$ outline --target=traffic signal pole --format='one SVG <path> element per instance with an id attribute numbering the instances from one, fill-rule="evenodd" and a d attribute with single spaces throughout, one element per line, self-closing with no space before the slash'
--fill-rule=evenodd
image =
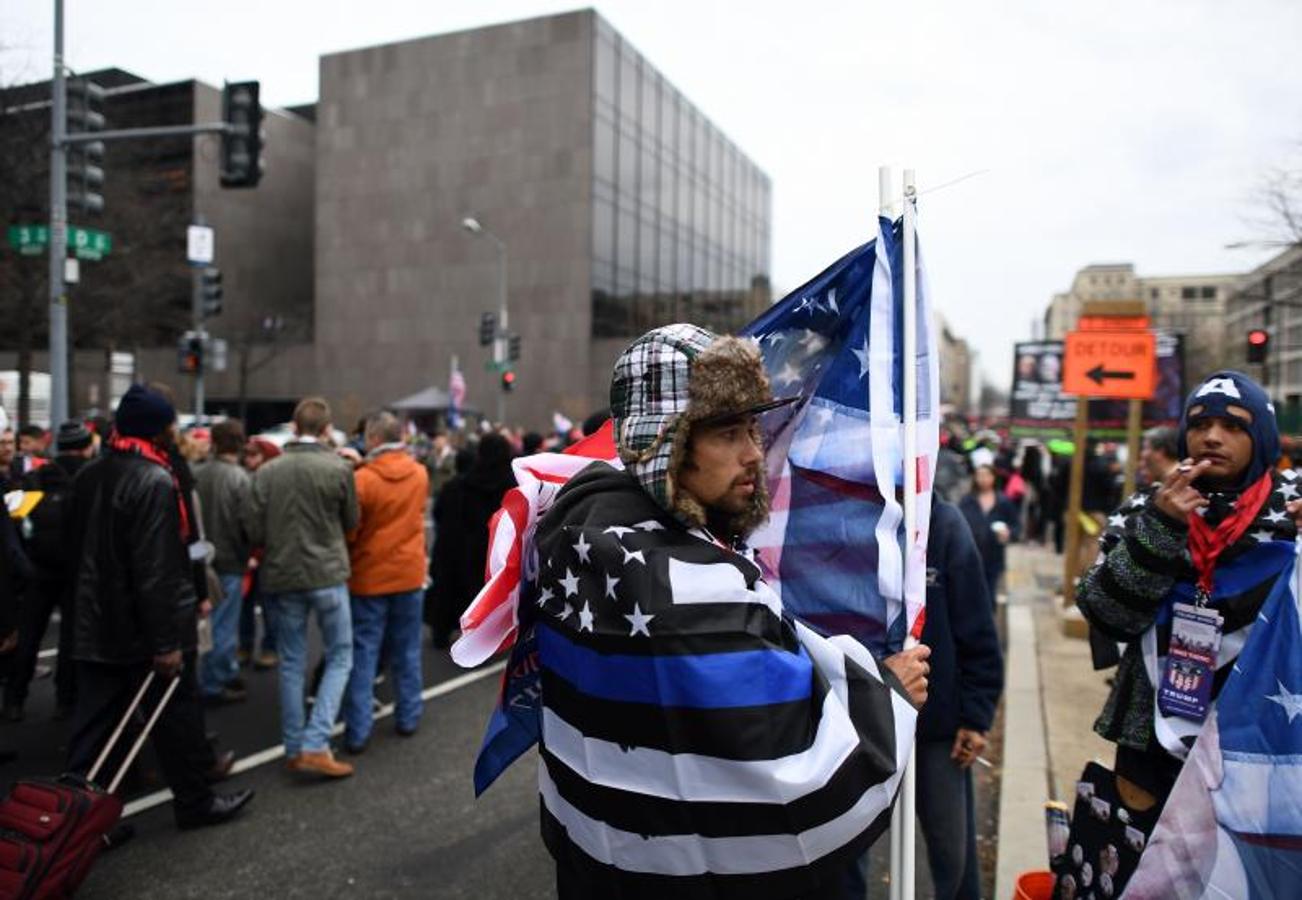
<path id="1" fill-rule="evenodd" d="M 194 330 L 205 343 L 206 349 L 206 336 L 204 332 L 203 287 L 203 268 L 193 266 L 192 275 L 192 321 Z M 205 420 L 205 378 L 204 371 L 208 361 L 203 355 L 200 359 L 200 363 L 194 375 L 194 397 L 195 425 L 202 425 Z M 201 217 L 196 217 L 196 224 L 202 224 Z"/>
<path id="2" fill-rule="evenodd" d="M 211 134 L 256 137 L 257 121 L 236 125 L 228 121 L 169 126 L 159 126 L 102 131 L 85 130 L 69 134 L 67 127 L 67 84 L 64 57 L 64 0 L 54 0 L 54 38 L 51 116 L 49 267 L 49 364 L 51 380 L 50 414 L 52 429 L 69 418 L 68 301 L 63 270 L 67 254 L 67 151 L 72 146 L 103 141 Z M 202 315 L 202 287 L 200 275 L 196 273 L 195 302 Z M 202 374 L 196 381 L 196 399 L 202 401 Z"/>
<path id="3" fill-rule="evenodd" d="M 54 42 L 51 117 L 49 275 L 49 364 L 51 377 L 50 426 L 55 429 L 68 418 L 69 403 L 67 319 L 67 299 L 64 278 L 67 239 L 66 152 L 65 138 L 67 94 L 63 53 L 64 37 L 63 0 L 54 0 Z"/>

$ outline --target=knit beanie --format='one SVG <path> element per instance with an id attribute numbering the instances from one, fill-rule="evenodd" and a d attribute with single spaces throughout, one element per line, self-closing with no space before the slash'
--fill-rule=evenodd
<path id="1" fill-rule="evenodd" d="M 91 432 L 82 421 L 72 420 L 60 423 L 55 440 L 57 451 L 75 451 L 84 449 L 90 445 L 93 437 Z"/>
<path id="2" fill-rule="evenodd" d="M 115 414 L 115 430 L 122 436 L 149 439 L 157 436 L 176 420 L 176 412 L 172 405 L 163 395 L 140 384 L 134 384 L 121 398 Z"/>

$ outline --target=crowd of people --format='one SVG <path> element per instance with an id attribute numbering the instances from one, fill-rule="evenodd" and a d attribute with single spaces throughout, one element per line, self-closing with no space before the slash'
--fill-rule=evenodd
<path id="1" fill-rule="evenodd" d="M 148 672 L 177 684 L 151 738 L 182 829 L 228 822 L 251 801 L 252 790 L 214 791 L 232 773 L 233 753 L 218 753 L 205 724 L 205 709 L 248 701 L 248 671 L 277 672 L 286 769 L 299 778 L 336 779 L 351 776 L 375 729 L 375 682 L 383 671 L 392 680 L 395 734 L 416 735 L 422 719 L 422 641 L 448 648 L 466 608 L 484 583 L 490 519 L 513 484 L 513 457 L 566 446 L 613 417 L 626 472 L 595 466 L 569 484 L 537 532 L 541 566 L 558 580 L 537 602 L 562 605 L 539 625 L 545 716 L 541 751 L 549 774 L 564 772 L 568 723 L 583 740 L 685 751 L 703 740 L 725 758 L 756 759 L 702 710 L 692 733 L 660 733 L 575 667 L 593 647 L 634 660 L 654 618 L 701 654 L 814 641 L 784 617 L 731 630 L 706 615 L 698 628 L 672 579 L 674 568 L 737 567 L 750 585 L 744 539 L 768 513 L 756 414 L 776 405 L 753 349 L 687 326 L 671 326 L 635 342 L 616 371 L 612 410 L 550 438 L 501 428 L 425 436 L 391 412 L 376 410 L 340 441 L 327 401 L 310 397 L 297 404 L 288 441 L 249 435 L 235 418 L 181 431 L 167 387 L 136 385 L 123 397 L 112 422 L 63 422 L 50 434 L 31 426 L 0 432 L 0 475 L 12 515 L 0 517 L 0 720 L 20 723 L 53 614 L 60 613 L 53 683 L 56 718 L 70 720 L 69 769 L 85 772 Z M 1180 429 L 1158 428 L 1144 434 L 1135 496 L 1121 502 L 1125 448 L 1092 441 L 1086 448 L 1082 509 L 1101 526 L 1103 553 L 1081 582 L 1079 606 L 1120 664 L 1097 731 L 1117 744 L 1117 780 L 1160 810 L 1198 728 L 1173 721 L 1154 731 L 1154 687 L 1139 643 L 1184 581 L 1215 603 L 1210 572 L 1254 548 L 1242 534 L 1249 525 L 1286 541 L 1295 533 L 1291 466 L 1259 386 L 1232 372 L 1192 397 Z M 920 646 L 881 660 L 880 699 L 843 710 L 866 765 L 874 727 L 855 718 L 905 697 L 917 710 L 918 810 L 937 897 L 978 896 L 972 765 L 982 756 L 1004 683 L 995 612 L 1008 543 L 1023 540 L 1062 545 L 1072 448 L 1060 441 L 1012 440 L 952 419 L 943 430 L 927 559 L 926 621 Z M 543 833 L 556 862 L 561 896 L 587 896 L 639 882 L 574 839 L 591 825 L 594 786 L 568 775 L 544 782 Z M 669 587 L 629 577 L 620 591 L 640 593 L 630 615 L 595 620 L 577 585 L 601 553 L 607 595 L 620 580 L 609 573 L 655 548 L 673 557 Z M 807 896 L 863 896 L 868 864 L 860 837 L 843 844 L 835 877 L 797 865 L 791 882 L 828 888 Z M 653 344 L 658 365 L 681 364 L 684 393 L 669 414 L 643 395 L 639 342 Z M 628 823 L 667 812 L 668 799 L 643 809 L 612 773 L 599 790 Z M 868 774 L 822 773 L 851 791 L 832 806 L 854 804 Z M 1248 628 L 1259 590 L 1237 599 L 1234 628 Z M 1185 552 L 1195 517 L 1210 523 L 1202 552 Z M 320 662 L 309 672 L 307 640 L 312 621 L 321 636 Z M 843 652 L 814 642 L 806 664 Z M 812 721 L 790 732 L 831 739 Z M 795 709 L 775 702 L 771 715 L 790 717 Z M 684 816 L 700 801 L 683 796 Z"/>
<path id="2" fill-rule="evenodd" d="M 253 796 L 249 790 L 215 794 L 211 786 L 229 777 L 235 754 L 218 751 L 205 723 L 205 709 L 249 700 L 248 672 L 277 672 L 286 769 L 302 777 L 345 778 L 357 763 L 336 758 L 329 739 L 337 720 L 345 724 L 341 748 L 351 759 L 365 752 L 374 728 L 376 678 L 387 672 L 395 699 L 394 731 L 402 737 L 417 734 L 422 716 L 422 644 L 427 624 L 435 647 L 446 648 L 462 612 L 482 585 L 489 519 L 513 482 L 510 463 L 517 454 L 559 447 L 582 436 L 578 428 L 546 437 L 505 429 L 423 435 L 390 412 L 377 410 L 341 439 L 326 401 L 309 397 L 296 406 L 289 440 L 247 433 L 235 418 L 180 430 L 170 390 L 165 385 L 136 385 L 122 398 L 113 420 L 67 421 L 50 433 L 36 426 L 0 429 L 0 489 L 15 504 L 0 523 L 0 673 L 4 686 L 0 722 L 22 722 L 32 681 L 53 674 L 56 718 L 70 723 L 69 770 L 86 772 L 148 672 L 178 681 L 152 735 L 162 775 L 175 795 L 175 819 L 184 828 L 232 819 Z M 324 649 L 315 671 L 308 671 L 309 622 L 315 621 Z M 57 652 L 51 666 L 41 665 L 42 647 L 57 613 Z"/>

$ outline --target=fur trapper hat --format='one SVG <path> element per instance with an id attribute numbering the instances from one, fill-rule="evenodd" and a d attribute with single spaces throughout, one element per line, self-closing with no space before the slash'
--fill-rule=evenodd
<path id="1" fill-rule="evenodd" d="M 698 500 L 675 486 L 684 461 L 693 424 L 757 413 L 791 401 L 775 401 L 756 343 L 747 339 L 717 335 L 691 324 L 675 324 L 653 330 L 630 345 L 616 362 L 611 385 L 611 412 L 617 449 L 626 467 L 660 505 L 690 527 L 704 527 L 707 513 Z M 730 521 L 728 538 L 744 537 L 767 518 L 769 501 L 762 470 L 748 511 Z"/>

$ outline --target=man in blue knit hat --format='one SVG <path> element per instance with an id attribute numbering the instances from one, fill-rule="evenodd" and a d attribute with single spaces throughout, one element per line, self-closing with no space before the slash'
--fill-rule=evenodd
<path id="1" fill-rule="evenodd" d="M 174 818 L 181 829 L 216 824 L 231 820 L 253 796 L 251 789 L 215 796 L 208 783 L 221 775 L 205 737 L 195 670 L 197 603 L 186 545 L 194 528 L 166 453 L 177 415 L 163 394 L 135 384 L 121 399 L 107 453 L 86 465 L 75 479 L 73 491 L 73 550 L 76 561 L 74 654 L 79 689 L 69 753 L 71 771 L 87 772 L 151 668 L 164 681 L 180 678 L 175 692 L 151 734 L 165 778 L 174 795 Z M 154 701 L 162 694 L 162 684 L 151 694 Z"/>
<path id="2" fill-rule="evenodd" d="M 1242 372 L 1219 371 L 1195 388 L 1186 401 L 1178 435 L 1179 464 L 1167 474 L 1155 491 L 1137 493 L 1114 512 L 1101 539 L 1101 556 L 1079 584 L 1076 601 L 1088 621 L 1111 639 L 1127 644 L 1106 706 L 1093 727 L 1100 735 L 1117 744 L 1116 775 L 1122 798 L 1136 810 L 1162 807 L 1247 636 L 1276 577 L 1292 559 L 1296 529 L 1289 506 L 1300 490 L 1296 473 L 1276 471 L 1281 446 L 1273 409 L 1264 390 Z M 1183 653 L 1170 650 L 1205 642 L 1211 634 L 1211 661 L 1196 672 Z"/>

